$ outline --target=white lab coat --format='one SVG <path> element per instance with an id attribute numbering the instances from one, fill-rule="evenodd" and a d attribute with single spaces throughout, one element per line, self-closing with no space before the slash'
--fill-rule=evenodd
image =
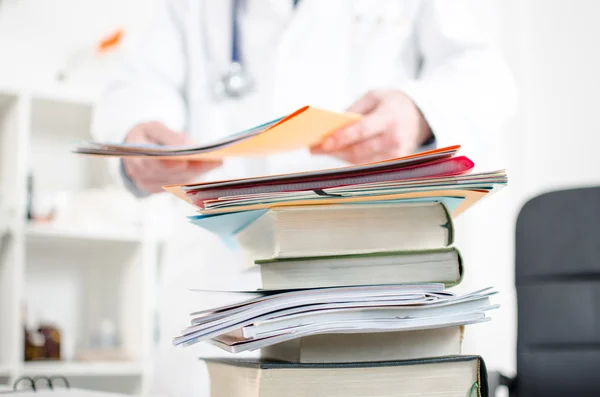
<path id="1" fill-rule="evenodd" d="M 228 67 L 231 50 L 231 0 L 161 0 L 157 19 L 142 46 L 127 59 L 121 73 L 107 92 L 96 110 L 93 129 L 98 140 L 122 141 L 130 128 L 143 121 L 159 120 L 174 130 L 187 132 L 198 142 L 205 142 L 286 114 L 306 104 L 342 111 L 370 89 L 399 89 L 408 94 L 420 108 L 433 130 L 438 147 L 460 143 L 468 154 L 490 154 L 498 141 L 498 128 L 515 109 L 515 88 L 509 72 L 501 58 L 484 43 L 474 24 L 468 1 L 441 0 L 302 0 L 294 11 L 291 0 L 248 0 L 240 16 L 243 62 L 255 83 L 255 92 L 240 100 L 214 100 L 214 83 Z M 161 298 L 161 345 L 156 367 L 154 391 L 179 396 L 204 396 L 207 391 L 206 373 L 196 357 L 206 351 L 205 347 L 173 349 L 169 342 L 188 321 L 188 313 L 207 302 L 196 296 L 188 300 L 186 288 L 233 271 L 240 255 L 228 251 L 216 238 L 186 225 L 181 212 L 181 232 L 174 236 L 166 251 Z M 278 173 L 340 164 L 325 157 L 311 157 L 306 150 L 262 160 L 228 160 L 222 169 L 211 173 L 205 178 L 229 178 L 261 173 Z"/>

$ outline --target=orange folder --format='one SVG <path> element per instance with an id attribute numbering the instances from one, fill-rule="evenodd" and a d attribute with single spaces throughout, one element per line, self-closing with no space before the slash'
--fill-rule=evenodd
<path id="1" fill-rule="evenodd" d="M 305 148 L 319 143 L 327 136 L 338 130 L 358 120 L 363 116 L 351 113 L 340 113 L 309 106 L 305 106 L 273 123 L 254 135 L 248 135 L 249 131 L 255 131 L 261 128 L 256 128 L 233 136 L 227 137 L 220 141 L 201 145 L 169 146 L 134 146 L 126 144 L 115 144 L 95 143 L 75 149 L 76 153 L 105 156 L 126 157 L 153 157 L 163 159 L 186 160 L 218 160 L 228 157 L 249 157 L 262 156 Z"/>
<path id="2" fill-rule="evenodd" d="M 464 199 L 451 215 L 456 218 L 490 192 L 482 190 L 470 190 L 462 189 L 458 190 L 448 189 L 441 189 L 439 190 L 416 191 L 404 193 L 374 196 L 321 199 L 316 202 L 313 200 L 296 200 L 284 202 L 264 204 L 257 204 L 235 207 L 234 211 L 246 211 L 288 206 L 316 205 L 339 204 L 348 204 L 407 199 L 434 197 L 464 197 Z M 223 209 L 203 210 L 199 210 L 198 212 L 205 215 L 212 214 L 222 214 L 232 212 L 232 208 L 221 208 Z"/>
<path id="3" fill-rule="evenodd" d="M 205 158 L 216 159 L 239 156 L 264 156 L 270 154 L 306 148 L 319 143 L 328 135 L 360 119 L 360 115 L 348 113 L 339 113 L 307 106 L 298 110 L 258 135 L 230 146 L 201 155 Z"/>

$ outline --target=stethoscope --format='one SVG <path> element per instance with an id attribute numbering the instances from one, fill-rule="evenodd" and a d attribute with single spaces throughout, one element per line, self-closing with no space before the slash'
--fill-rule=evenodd
<path id="1" fill-rule="evenodd" d="M 221 96 L 225 96 L 233 99 L 240 98 L 250 93 L 253 89 L 254 84 L 252 79 L 247 72 L 240 55 L 239 13 L 240 5 L 240 0 L 233 0 L 232 6 L 231 25 L 231 53 L 230 62 L 226 71 L 222 75 L 217 82 L 216 93 Z"/>
<path id="2" fill-rule="evenodd" d="M 215 93 L 217 97 L 227 97 L 233 99 L 239 99 L 249 94 L 254 88 L 254 81 L 247 72 L 240 53 L 239 13 L 242 0 L 232 0 L 231 31 L 231 53 L 230 62 L 226 70 L 219 78 L 216 83 Z M 294 7 L 298 5 L 299 0 L 293 0 Z"/>

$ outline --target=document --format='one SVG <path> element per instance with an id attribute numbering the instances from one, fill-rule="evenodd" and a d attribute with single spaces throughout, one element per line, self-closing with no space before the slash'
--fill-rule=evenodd
<path id="1" fill-rule="evenodd" d="M 210 143 L 206 144 L 171 146 L 91 142 L 81 145 L 75 149 L 75 153 L 105 156 L 128 157 L 153 157 L 165 159 L 184 160 L 218 160 L 230 157 L 255 157 L 307 148 L 318 143 L 328 135 L 360 119 L 360 115 L 348 113 L 339 113 L 313 107 L 305 106 L 288 115 Z"/>
<path id="2" fill-rule="evenodd" d="M 385 285 L 321 288 L 302 290 L 264 291 L 260 294 L 253 294 L 235 303 L 208 310 L 199 311 L 191 314 L 191 325 L 172 341 L 174 345 L 188 345 L 208 340 L 227 351 L 238 352 L 257 349 L 304 336 L 325 333 L 365 333 L 399 331 L 439 328 L 487 321 L 486 312 L 499 307 L 490 303 L 488 298 L 496 292 L 492 287 L 462 295 L 457 295 L 445 289 L 442 284 L 427 283 L 423 284 Z M 224 293 L 216 290 L 217 295 Z M 240 295 L 236 290 L 233 294 Z"/>
<path id="3" fill-rule="evenodd" d="M 490 192 L 495 191 L 506 185 L 508 176 L 504 170 L 481 173 L 470 173 L 474 166 L 473 162 L 465 156 L 456 156 L 460 146 L 451 146 L 404 157 L 372 163 L 315 171 L 179 185 L 164 186 L 165 190 L 197 207 L 202 215 L 212 215 L 238 213 L 230 218 L 219 219 L 195 218 L 191 220 L 208 228 L 218 227 L 221 235 L 237 231 L 253 221 L 255 213 L 242 215 L 244 211 L 266 210 L 275 207 L 309 205 L 390 203 L 411 200 L 429 200 L 441 202 L 456 199 L 462 200 L 448 207 L 455 218 Z M 226 224 L 215 225 L 226 219 Z"/>

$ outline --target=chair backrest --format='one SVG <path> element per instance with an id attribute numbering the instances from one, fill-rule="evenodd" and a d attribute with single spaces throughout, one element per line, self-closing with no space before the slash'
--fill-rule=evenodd
<path id="1" fill-rule="evenodd" d="M 541 195 L 527 202 L 519 214 L 516 229 L 516 260 L 515 264 L 518 311 L 517 379 L 516 388 L 518 397 L 600 396 L 600 187 L 557 191 Z"/>

